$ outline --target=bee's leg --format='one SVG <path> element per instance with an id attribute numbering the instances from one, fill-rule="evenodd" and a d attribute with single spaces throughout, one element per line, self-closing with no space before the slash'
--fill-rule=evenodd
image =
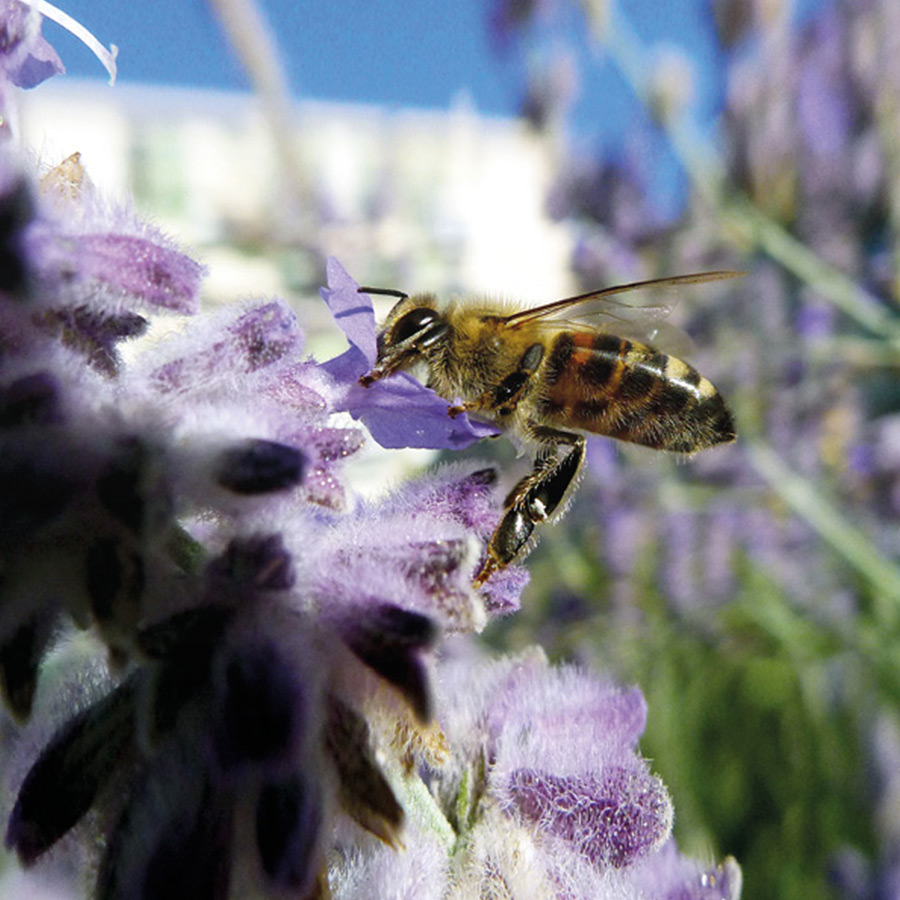
<path id="1" fill-rule="evenodd" d="M 544 345 L 534 342 L 524 353 L 516 369 L 502 380 L 499 385 L 488 390 L 475 400 L 456 406 L 449 407 L 448 414 L 454 418 L 463 412 L 483 410 L 489 410 L 502 416 L 510 415 L 514 411 L 529 385 L 530 380 L 537 370 L 544 355 Z"/>
<path id="2" fill-rule="evenodd" d="M 537 455 L 532 471 L 517 483 L 505 501 L 505 511 L 488 544 L 486 559 L 472 583 L 477 587 L 484 583 L 491 575 L 509 565 L 522 551 L 531 537 L 536 524 L 546 521 L 554 514 L 567 495 L 584 461 L 586 442 L 582 435 L 541 427 L 534 430 L 534 436 L 545 444 L 546 449 Z M 561 448 L 567 448 L 567 452 L 561 453 Z"/>

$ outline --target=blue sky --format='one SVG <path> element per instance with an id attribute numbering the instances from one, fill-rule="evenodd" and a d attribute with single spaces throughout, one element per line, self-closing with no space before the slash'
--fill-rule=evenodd
<path id="1" fill-rule="evenodd" d="M 462 90 L 468 92 L 481 112 L 506 115 L 515 113 L 519 97 L 518 69 L 511 60 L 504 60 L 492 49 L 486 21 L 487 0 L 453 0 L 449 2 L 402 0 L 259 0 L 282 43 L 292 88 L 298 97 L 444 109 Z M 91 29 L 102 42 L 119 44 L 120 79 L 138 81 L 240 90 L 247 85 L 203 0 L 57 0 L 60 6 Z M 646 43 L 665 40 L 682 47 L 697 63 L 701 86 L 699 101 L 704 110 L 713 111 L 719 98 L 713 77 L 715 61 L 714 42 L 708 9 L 714 0 L 618 0 L 634 29 Z M 617 122 L 631 107 L 627 89 L 609 65 L 598 65 L 582 90 L 583 122 Z M 87 51 L 50 23 L 47 31 L 72 75 L 102 78 L 103 73 Z M 796 0 L 801 10 L 823 0 Z M 579 23 L 573 21 L 563 38 L 571 38 Z"/>
<path id="2" fill-rule="evenodd" d="M 488 0 L 419 0 L 259 0 L 281 42 L 292 89 L 297 98 L 372 103 L 395 107 L 445 108 L 464 92 L 480 112 L 495 115 L 515 115 L 520 99 L 522 70 L 513 57 L 503 58 L 492 45 L 487 22 Z M 226 89 L 246 89 L 246 82 L 204 0 L 56 0 L 64 9 L 91 29 L 103 43 L 118 44 L 120 80 Z M 714 0 L 617 0 L 632 28 L 647 46 L 663 40 L 681 48 L 695 63 L 696 113 L 701 121 L 711 121 L 721 101 L 715 41 L 709 10 Z M 581 88 L 574 121 L 584 142 L 611 147 L 643 118 L 627 85 L 612 65 L 590 59 L 581 21 L 575 16 L 557 26 L 560 40 L 576 47 L 590 64 Z M 103 71 L 87 50 L 50 23 L 46 31 L 72 75 L 103 78 Z M 662 148 L 657 152 L 661 183 L 674 191 L 671 202 L 679 206 L 677 167 Z M 800 13 L 828 0 L 794 0 Z"/>
<path id="3" fill-rule="evenodd" d="M 490 55 L 484 19 L 484 0 L 455 0 L 451 3 L 379 2 L 375 0 L 338 0 L 327 2 L 261 0 L 282 45 L 292 87 L 299 97 L 433 107 L 444 107 L 461 88 L 467 87 L 477 99 L 478 108 L 491 113 L 512 113 L 516 97 L 514 80 Z M 121 79 L 237 89 L 246 84 L 203 0 L 61 0 L 60 5 L 91 29 L 105 43 L 118 43 Z M 87 53 L 67 41 L 53 39 L 72 74 L 103 77 Z"/>
<path id="4" fill-rule="evenodd" d="M 337 0 L 330 2 L 290 2 L 286 0 L 261 0 L 283 46 L 292 88 L 298 97 L 444 109 L 462 90 L 468 93 L 482 113 L 514 115 L 519 101 L 519 71 L 511 59 L 500 58 L 490 45 L 485 0 L 455 0 L 448 2 Z M 90 28 L 103 42 L 119 44 L 120 79 L 124 80 L 235 89 L 246 84 L 203 0 L 60 0 L 60 5 Z M 630 20 L 646 40 L 666 37 L 684 46 L 692 55 L 708 66 L 712 45 L 708 23 L 699 11 L 705 0 L 662 2 L 655 0 L 627 0 Z M 612 128 L 629 110 L 630 97 L 615 73 L 603 66 L 584 91 L 585 119 Z M 46 31 L 60 51 L 71 74 L 101 78 L 103 73 L 85 50 L 56 32 L 51 24 Z"/>
<path id="5" fill-rule="evenodd" d="M 516 113 L 519 96 L 518 70 L 512 60 L 500 58 L 491 46 L 487 25 L 487 0 L 454 0 L 447 2 L 396 0 L 259 0 L 282 44 L 292 87 L 298 97 L 444 109 L 461 91 L 466 91 L 483 113 L 507 115 Z M 119 44 L 120 79 L 124 80 L 234 89 L 247 85 L 203 0 L 58 0 L 60 6 L 91 29 L 103 42 Z M 618 0 L 634 29 L 645 42 L 668 41 L 682 47 L 698 64 L 701 112 L 711 113 L 720 99 L 714 79 L 715 49 L 708 9 L 713 0 Z M 598 65 L 582 89 L 580 121 L 586 126 L 618 128 L 632 111 L 630 94 L 610 65 Z M 102 78 L 102 72 L 87 51 L 50 24 L 47 32 L 62 55 L 71 74 Z M 562 38 L 571 38 L 580 25 L 574 19 Z M 797 0 L 801 10 L 822 0 Z"/>

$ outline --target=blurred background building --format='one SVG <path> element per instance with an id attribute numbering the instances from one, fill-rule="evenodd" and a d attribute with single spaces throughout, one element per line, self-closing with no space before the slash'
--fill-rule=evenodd
<path id="1" fill-rule="evenodd" d="M 210 299 L 229 300 L 244 294 L 316 294 L 323 277 L 323 251 L 338 258 L 359 280 L 412 291 L 462 288 L 536 300 L 560 297 L 571 285 L 568 263 L 573 247 L 569 228 L 546 217 L 546 200 L 555 172 L 552 145 L 519 120 L 478 115 L 464 97 L 449 111 L 391 110 L 371 106 L 306 102 L 297 105 L 291 122 L 293 165 L 290 187 L 257 100 L 252 95 L 133 84 L 111 88 L 99 82 L 60 79 L 25 97 L 22 127 L 27 140 L 49 167 L 78 150 L 90 175 L 114 199 L 132 194 L 140 208 L 192 249 L 211 269 L 206 291 Z"/>

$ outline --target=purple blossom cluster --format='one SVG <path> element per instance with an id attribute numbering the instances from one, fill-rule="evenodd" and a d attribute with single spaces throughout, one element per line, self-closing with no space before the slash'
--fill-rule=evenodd
<path id="1" fill-rule="evenodd" d="M 194 312 L 203 269 L 125 211 L 108 212 L 88 181 L 67 181 L 61 193 L 56 170 L 39 185 L 5 157 L 5 240 L 21 274 L 3 293 L 2 471 L 4 604 L 0 649 L 0 680 L 8 706 L 21 721 L 30 718 L 43 656 L 74 626 L 93 630 L 109 650 L 111 687 L 61 724 L 18 788 L 5 839 L 26 865 L 36 861 L 98 806 L 108 821 L 106 846 L 97 865 L 99 897 L 157 896 L 162 889 L 226 897 L 237 858 L 269 888 L 309 892 L 323 871 L 328 832 L 339 807 L 386 842 L 397 843 L 404 814 L 372 753 L 365 704 L 408 705 L 417 721 L 432 715 L 426 659 L 442 630 L 471 630 L 484 624 L 484 602 L 468 585 L 480 546 L 475 526 L 490 527 L 493 471 L 460 467 L 378 503 L 348 511 L 339 466 L 363 444 L 361 431 L 330 423 L 336 384 L 315 362 L 301 358 L 303 336 L 294 315 L 280 300 L 256 303 L 197 318 L 181 333 L 138 350 L 126 365 L 120 344 L 143 333 L 153 312 Z M 513 580 L 497 604 L 512 604 L 522 581 Z"/>
<path id="2" fill-rule="evenodd" d="M 624 689 L 575 667 L 552 668 L 538 649 L 502 660 L 487 660 L 468 644 L 450 641 L 438 667 L 437 716 L 440 737 L 418 747 L 423 778 L 454 828 L 444 839 L 453 845 L 448 859 L 423 828 L 425 818 L 417 808 L 411 816 L 406 837 L 425 861 L 407 889 L 397 890 L 397 873 L 383 848 L 368 856 L 348 851 L 335 895 L 352 900 L 369 896 L 607 898 L 643 897 L 708 900 L 740 896 L 741 871 L 731 858 L 718 866 L 705 866 L 681 856 L 671 839 L 672 805 L 664 786 L 635 751 L 644 726 L 647 707 L 638 689 Z"/>
<path id="3" fill-rule="evenodd" d="M 476 591 L 471 582 L 499 513 L 493 467 L 475 461 L 446 466 L 369 502 L 355 497 L 342 485 L 342 466 L 363 445 L 364 433 L 335 414 L 348 410 L 386 444 L 458 448 L 486 433 L 481 426 L 446 416 L 446 403 L 408 379 L 361 391 L 356 381 L 374 354 L 375 327 L 370 304 L 336 262 L 330 262 L 325 297 L 352 342 L 347 354 L 324 365 L 303 356 L 303 334 L 293 311 L 282 300 L 251 301 L 212 313 L 198 311 L 203 268 L 128 208 L 112 204 L 94 188 L 76 155 L 41 177 L 7 140 L 0 156 L 0 536 L 0 689 L 11 718 L 4 721 L 6 844 L 22 864 L 90 878 L 102 900 L 227 896 L 380 897 L 737 898 L 741 879 L 735 863 L 711 870 L 682 859 L 669 841 L 673 811 L 667 792 L 636 749 L 647 711 L 637 689 L 620 689 L 581 670 L 550 668 L 539 654 L 488 663 L 463 642 L 489 619 L 514 610 L 528 574 L 513 566 Z M 13 1 L 0 8 L 7 80 L 29 59 L 47 56 L 35 15 Z M 88 666 L 65 665 L 79 641 L 94 649 Z M 181 326 L 150 341 L 150 323 Z"/>

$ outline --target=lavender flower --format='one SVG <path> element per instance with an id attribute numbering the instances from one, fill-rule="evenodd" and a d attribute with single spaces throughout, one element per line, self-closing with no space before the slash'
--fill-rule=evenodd
<path id="1" fill-rule="evenodd" d="M 83 234 L 67 216 L 86 219 L 92 187 L 86 182 L 74 201 L 29 191 L 31 216 L 16 219 L 23 284 L 3 297 L 3 455 L 6 476 L 4 564 L 9 575 L 0 656 L 7 700 L 22 720 L 32 711 L 41 657 L 72 622 L 94 629 L 110 649 L 111 683 L 61 723 L 17 787 L 5 839 L 25 865 L 37 864 L 67 835 L 105 831 L 105 846 L 95 866 L 98 897 L 135 898 L 172 893 L 224 898 L 233 889 L 309 892 L 328 881 L 338 898 L 390 883 L 445 896 L 449 884 L 505 884 L 524 897 L 533 876 L 557 896 L 591 896 L 610 879 L 619 895 L 668 837 L 672 808 L 664 788 L 634 751 L 646 712 L 642 699 L 575 670 L 550 671 L 541 661 L 443 665 L 439 707 L 431 690 L 435 651 L 445 634 L 479 631 L 490 616 L 515 607 L 526 576 L 514 567 L 478 594 L 470 581 L 497 516 L 494 470 L 476 462 L 449 466 L 377 501 L 349 504 L 340 484 L 340 464 L 362 444 L 359 432 L 329 423 L 352 389 L 300 354 L 303 337 L 291 312 L 276 300 L 198 317 L 183 333 L 137 352 L 126 365 L 117 347 L 134 329 L 90 327 L 142 310 L 191 312 L 201 270 L 160 237 L 142 237 L 132 270 L 123 243 L 93 222 L 84 253 L 106 264 L 65 267 Z M 430 828 L 410 786 L 418 770 L 433 786 Z M 518 872 L 511 847 L 533 846 L 536 868 Z M 450 855 L 445 832 L 456 827 L 465 852 Z M 365 830 L 381 840 L 384 850 L 360 838 Z M 149 258 L 155 278 L 140 274 Z"/>
<path id="2" fill-rule="evenodd" d="M 456 644 L 442 662 L 438 718 L 450 748 L 449 756 L 432 756 L 426 764 L 433 791 L 457 829 L 457 849 L 451 860 L 451 877 L 461 896 L 562 897 L 600 897 L 648 896 L 737 898 L 740 890 L 739 870 L 728 862 L 728 878 L 720 877 L 717 892 L 701 893 L 700 871 L 666 843 L 671 826 L 672 808 L 664 787 L 635 752 L 647 710 L 638 690 L 624 690 L 575 668 L 552 669 L 538 650 L 517 658 L 489 663 Z M 375 862 L 366 862 L 370 872 L 377 877 Z M 340 897 L 360 896 L 350 891 Z"/>
<path id="3" fill-rule="evenodd" d="M 33 88 L 48 78 L 66 71 L 57 53 L 41 34 L 41 17 L 33 10 L 18 0 L 4 0 L 0 9 L 0 20 L 4 24 L 0 41 L 0 79 L 20 88 Z"/>
<path id="4" fill-rule="evenodd" d="M 451 419 L 447 413 L 448 402 L 420 384 L 408 373 L 398 373 L 365 389 L 358 385 L 358 378 L 370 370 L 376 361 L 375 322 L 371 299 L 358 291 L 358 286 L 335 260 L 328 261 L 328 288 L 321 291 L 336 321 L 351 343 L 350 350 L 322 366 L 346 389 L 335 407 L 346 410 L 363 423 L 378 443 L 387 448 L 412 447 L 461 449 L 482 438 L 496 434 L 496 430 L 484 423 L 470 422 L 466 414 Z"/>
<path id="5" fill-rule="evenodd" d="M 0 630 L 0 673 L 7 703 L 23 721 L 31 714 L 42 656 L 71 623 L 94 628 L 110 649 L 114 686 L 59 727 L 17 790 L 6 839 L 25 864 L 33 864 L 98 807 L 110 833 L 97 869 L 100 897 L 154 896 L 160 890 L 224 896 L 237 879 L 257 871 L 261 889 L 308 891 L 324 871 L 326 836 L 336 817 L 347 816 L 392 845 L 399 843 L 404 813 L 376 758 L 365 708 L 376 701 L 411 722 L 428 720 L 432 710 L 428 659 L 442 630 L 467 631 L 484 626 L 491 597 L 473 592 L 470 579 L 495 518 L 492 471 L 469 463 L 378 504 L 348 510 L 338 470 L 362 444 L 360 432 L 329 423 L 342 389 L 321 367 L 301 357 L 303 336 L 293 315 L 279 300 L 253 304 L 197 319 L 194 326 L 123 361 L 118 345 L 142 332 L 147 311 L 193 313 L 203 269 L 123 210 L 102 221 L 100 200 L 85 179 L 40 193 L 23 170 L 5 174 L 8 244 L 22 275 L 2 296 L 2 396 L 3 558 L 6 598 Z M 513 606 L 524 580 L 512 577 L 496 596 L 497 606 Z M 256 830 L 234 836 L 239 810 L 248 811 Z"/>
<path id="6" fill-rule="evenodd" d="M 365 391 L 356 382 L 375 357 L 372 307 L 335 260 L 329 263 L 327 300 L 351 342 L 350 351 L 324 365 L 303 357 L 303 333 L 287 303 L 269 299 L 197 316 L 203 268 L 126 208 L 108 208 L 73 156 L 41 181 L 9 152 L 0 158 L 0 250 L 8 263 L 0 294 L 0 557 L 5 593 L 0 618 L 0 684 L 7 705 L 25 729 L 20 754 L 55 719 L 55 727 L 18 777 L 10 775 L 6 843 L 26 868 L 82 845 L 80 860 L 102 900 L 133 900 L 161 896 L 436 896 L 587 897 L 694 896 L 699 869 L 680 858 L 669 843 L 672 805 L 662 783 L 636 751 L 647 711 L 642 697 L 573 668 L 550 669 L 539 652 L 488 664 L 462 643 L 492 617 L 515 610 L 528 573 L 512 566 L 476 592 L 471 582 L 499 514 L 493 467 L 469 460 L 420 477 L 375 501 L 356 500 L 342 486 L 342 465 L 363 445 L 364 433 L 331 417 L 349 410 L 386 446 L 463 447 L 492 431 L 447 415 L 446 403 L 410 379 L 391 379 Z M 106 660 L 74 683 L 54 685 L 41 676 L 42 661 L 80 629 L 104 647 Z M 153 316 L 194 316 L 181 332 L 154 344 L 138 342 Z M 727 865 L 714 896 L 736 898 L 740 875 Z"/>

